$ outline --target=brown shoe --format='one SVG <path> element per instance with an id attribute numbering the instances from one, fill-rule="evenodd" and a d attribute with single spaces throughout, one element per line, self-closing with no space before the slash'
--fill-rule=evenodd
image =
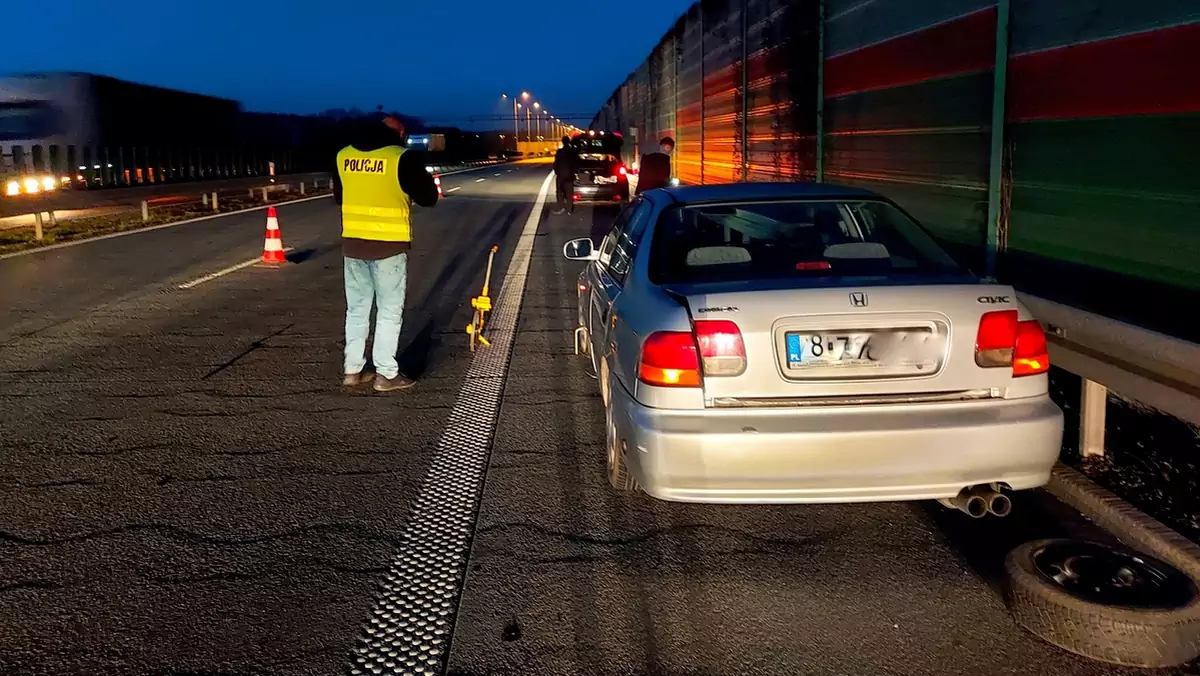
<path id="1" fill-rule="evenodd" d="M 358 387 L 364 385 L 369 384 L 375 376 L 374 372 L 367 370 L 354 374 L 345 374 L 342 383 L 343 387 Z"/>
<path id="2" fill-rule="evenodd" d="M 389 379 L 379 375 L 375 376 L 373 388 L 376 392 L 387 392 L 408 389 L 417 383 L 401 374 L 398 375 Z"/>

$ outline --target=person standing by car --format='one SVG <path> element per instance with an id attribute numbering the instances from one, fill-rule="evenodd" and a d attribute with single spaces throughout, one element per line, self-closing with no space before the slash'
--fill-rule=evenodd
<path id="1" fill-rule="evenodd" d="M 573 190 L 578 161 L 576 150 L 571 145 L 571 139 L 567 136 L 562 136 L 562 146 L 556 153 L 554 163 L 554 172 L 556 177 L 557 207 L 554 213 L 559 214 L 565 213 L 573 214 Z"/>
<path id="2" fill-rule="evenodd" d="M 337 153 L 333 185 L 334 199 L 341 207 L 345 294 L 347 303 L 343 386 L 354 387 L 373 382 L 374 391 L 385 392 L 411 387 L 415 382 L 400 373 L 396 355 L 402 324 L 407 284 L 407 256 L 412 240 L 411 204 L 432 208 L 438 201 L 437 187 L 420 153 L 406 150 L 406 132 L 403 122 L 392 116 L 369 119 L 354 131 L 351 141 Z M 366 369 L 365 353 L 373 300 L 377 310 L 372 358 L 375 374 Z"/>
<path id="3" fill-rule="evenodd" d="M 676 145 L 672 137 L 665 137 L 660 140 L 660 151 L 646 154 L 642 156 L 639 167 L 638 183 L 635 195 L 650 190 L 664 188 L 670 184 L 671 174 L 671 164 L 670 155 Z"/>

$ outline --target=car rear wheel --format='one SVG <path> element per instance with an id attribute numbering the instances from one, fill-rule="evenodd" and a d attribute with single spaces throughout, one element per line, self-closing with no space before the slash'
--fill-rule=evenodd
<path id="1" fill-rule="evenodd" d="M 605 405 L 605 424 L 606 434 L 605 439 L 607 474 L 610 485 L 621 492 L 636 492 L 640 490 L 636 481 L 629 472 L 624 460 L 625 443 L 620 437 L 616 427 L 607 366 L 607 362 L 602 362 L 602 383 Z"/>
<path id="2" fill-rule="evenodd" d="M 1194 580 L 1177 569 L 1138 552 L 1094 543 L 1054 538 L 1023 544 L 1010 552 L 1005 562 L 1008 581 L 1007 603 L 1017 623 L 1053 645 L 1090 658 L 1121 665 L 1152 668 L 1176 666 L 1190 661 L 1200 654 L 1200 600 Z"/>

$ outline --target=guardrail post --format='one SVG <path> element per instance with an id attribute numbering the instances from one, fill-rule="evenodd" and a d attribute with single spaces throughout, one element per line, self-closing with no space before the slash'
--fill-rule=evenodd
<path id="1" fill-rule="evenodd" d="M 253 198 L 255 193 L 255 189 L 253 188 L 249 188 L 248 191 L 248 197 Z"/>
<path id="2" fill-rule="evenodd" d="M 1083 457 L 1103 457 L 1105 452 L 1106 407 L 1108 391 L 1106 386 L 1083 377 L 1082 383 L 1080 414 L 1080 452 Z"/>
<path id="3" fill-rule="evenodd" d="M 53 210 L 47 212 L 48 218 L 48 223 L 52 226 L 57 225 L 57 221 L 55 213 Z"/>
<path id="4" fill-rule="evenodd" d="M 144 200 L 141 203 L 141 214 L 143 222 L 147 222 L 149 219 L 148 201 Z"/>
<path id="5" fill-rule="evenodd" d="M 268 188 L 263 186 L 262 191 L 262 199 L 264 203 L 268 202 Z"/>
<path id="6" fill-rule="evenodd" d="M 740 11 L 741 25 L 742 60 L 741 69 L 741 149 L 741 181 L 746 182 L 748 178 L 749 163 L 748 154 L 750 149 L 749 138 L 749 62 L 750 54 L 748 46 L 748 33 L 749 27 L 748 18 L 749 4 L 748 0 L 742 0 Z"/>
<path id="7" fill-rule="evenodd" d="M 209 202 L 209 198 L 207 193 L 203 193 L 205 194 L 202 194 L 202 205 L 204 206 L 208 206 Z"/>
<path id="8" fill-rule="evenodd" d="M 998 253 L 1001 245 L 1001 230 L 1005 228 L 1000 221 L 1004 217 L 1001 208 L 1004 160 L 1004 135 L 1006 118 L 1007 66 L 1009 51 L 1009 25 L 1012 0 L 998 0 L 995 45 L 993 93 L 991 120 L 986 250 L 986 275 L 991 278 L 996 278 Z"/>
<path id="9" fill-rule="evenodd" d="M 39 241 L 43 240 L 44 235 L 43 230 L 43 218 L 41 212 L 37 212 L 35 215 L 35 239 Z"/>
<path id="10" fill-rule="evenodd" d="M 306 194 L 305 189 L 305 183 L 306 182 L 302 181 L 299 184 L 299 191 L 301 196 L 304 196 Z"/>
<path id="11" fill-rule="evenodd" d="M 819 0 L 817 4 L 818 12 L 818 38 L 816 110 L 816 117 L 815 180 L 819 183 L 824 182 L 825 165 L 824 156 L 825 147 L 824 143 L 825 111 L 824 83 L 825 63 L 825 17 L 826 13 L 825 0 Z"/>
<path id="12" fill-rule="evenodd" d="M 212 208 L 214 212 L 219 212 L 218 198 L 218 194 L 215 190 L 211 194 L 211 202 Z"/>

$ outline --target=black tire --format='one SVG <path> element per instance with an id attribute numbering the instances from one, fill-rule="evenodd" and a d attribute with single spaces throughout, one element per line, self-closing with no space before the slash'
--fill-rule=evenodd
<path id="1" fill-rule="evenodd" d="M 609 400 L 605 405 L 605 421 L 606 433 L 605 438 L 606 460 L 606 472 L 610 485 L 615 489 L 623 493 L 635 493 L 640 492 L 640 487 L 629 471 L 623 459 L 622 443 L 617 437 L 615 424 L 613 420 L 611 397 L 605 397 Z M 603 371 L 606 377 L 609 377 L 606 367 Z"/>
<path id="2" fill-rule="evenodd" d="M 1151 668 L 1171 667 L 1187 663 L 1200 655 L 1200 596 L 1192 579 L 1166 564 L 1136 552 L 1068 540 L 1041 540 L 1024 544 L 1011 551 L 1006 559 L 1007 594 L 1006 601 L 1015 620 L 1019 625 L 1053 645 L 1086 657 L 1120 665 Z M 1172 601 L 1145 605 L 1119 605 L 1086 598 L 1057 583 L 1039 568 L 1040 557 L 1055 547 L 1101 547 L 1120 556 L 1131 556 L 1156 572 L 1167 574 Z"/>

